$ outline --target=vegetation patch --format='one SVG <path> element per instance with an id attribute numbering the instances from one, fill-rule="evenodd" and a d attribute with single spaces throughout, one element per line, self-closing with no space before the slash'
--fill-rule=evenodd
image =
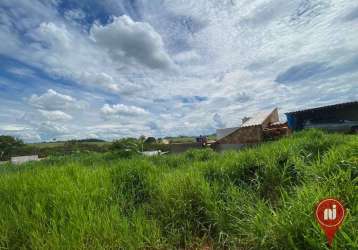
<path id="1" fill-rule="evenodd" d="M 137 154 L 138 145 L 126 145 L 125 141 L 116 142 L 109 153 L 79 152 L 64 156 L 51 156 L 41 162 L 31 162 L 20 166 L 0 165 L 0 248 L 11 249 L 193 249 L 328 249 L 325 237 L 314 218 L 314 206 L 320 199 L 331 196 L 342 200 L 347 210 L 345 221 L 335 238 L 333 249 L 358 249 L 358 137 L 354 135 L 327 134 L 321 131 L 314 130 L 298 133 L 283 139 L 240 151 L 231 151 L 219 154 L 209 150 L 194 150 L 178 155 L 144 157 Z"/>

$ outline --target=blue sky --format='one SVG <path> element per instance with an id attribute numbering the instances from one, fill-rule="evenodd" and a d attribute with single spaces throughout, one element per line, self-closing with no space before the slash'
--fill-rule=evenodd
<path id="1" fill-rule="evenodd" d="M 215 129 L 240 125 L 242 117 L 250 115 L 262 110 L 278 107 L 281 113 L 298 109 L 354 100 L 358 99 L 358 3 L 353 0 L 221 0 L 170 0 L 82 0 L 1 0 L 0 8 L 0 134 L 14 135 L 28 142 L 82 138 L 99 138 L 110 140 L 121 137 L 191 135 L 214 133 Z"/>

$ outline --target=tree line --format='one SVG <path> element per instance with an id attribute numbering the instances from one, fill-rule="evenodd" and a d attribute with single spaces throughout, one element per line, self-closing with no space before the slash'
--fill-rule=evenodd
<path id="1" fill-rule="evenodd" d="M 0 135 L 0 161 L 8 161 L 11 157 L 27 155 L 37 155 L 41 158 L 53 155 L 65 155 L 75 153 L 79 153 L 98 152 L 102 153 L 109 152 L 119 156 L 120 157 L 130 157 L 143 151 L 156 150 L 169 151 L 169 145 L 162 144 L 161 139 L 157 139 L 153 137 L 146 137 L 142 136 L 138 138 L 124 138 L 116 140 L 110 143 L 103 143 L 104 141 L 95 139 L 73 140 L 62 142 L 58 145 L 54 145 L 51 143 L 46 143 L 41 147 L 31 144 L 26 144 L 20 139 L 6 135 Z"/>

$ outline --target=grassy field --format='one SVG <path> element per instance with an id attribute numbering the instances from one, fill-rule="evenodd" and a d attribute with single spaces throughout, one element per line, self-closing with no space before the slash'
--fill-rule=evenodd
<path id="1" fill-rule="evenodd" d="M 0 166 L 0 249 L 167 249 L 209 249 L 327 249 L 325 237 L 314 218 L 314 206 L 319 200 L 328 196 L 339 198 L 347 208 L 347 213 L 343 226 L 336 236 L 333 249 L 358 249 L 358 136 L 327 134 L 319 131 L 307 131 L 276 142 L 268 143 L 254 149 L 218 154 L 208 150 L 190 151 L 184 154 L 150 158 L 138 157 L 130 159 L 119 159 L 113 155 L 94 153 L 51 158 L 44 161 L 18 166 Z"/>
<path id="2" fill-rule="evenodd" d="M 32 143 L 28 145 L 38 148 L 48 148 L 61 147 L 65 146 L 65 142 L 55 142 L 47 143 L 41 142 L 43 143 Z M 111 142 L 84 142 L 79 144 L 84 144 L 100 146 L 107 146 L 111 145 Z"/>

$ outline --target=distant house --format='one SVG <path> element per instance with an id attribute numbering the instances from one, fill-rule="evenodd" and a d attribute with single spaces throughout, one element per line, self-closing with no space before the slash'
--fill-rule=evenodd
<path id="1" fill-rule="evenodd" d="M 33 155 L 29 156 L 25 156 L 11 157 L 10 163 L 11 162 L 13 164 L 21 164 L 31 161 L 39 161 L 38 155 Z"/>
<path id="2" fill-rule="evenodd" d="M 167 144 L 165 145 L 170 144 L 170 140 L 166 139 L 162 139 L 161 142 L 163 144 Z"/>
<path id="3" fill-rule="evenodd" d="M 331 131 L 358 131 L 358 101 L 353 102 L 349 102 L 326 106 L 286 113 L 287 120 L 289 128 L 294 131 L 310 128 L 320 128 L 325 129 Z"/>
<path id="4" fill-rule="evenodd" d="M 249 144 L 256 144 L 264 141 L 265 137 L 265 130 L 270 128 L 271 124 L 279 124 L 279 117 L 277 108 L 270 111 L 257 113 L 255 116 L 248 118 L 246 116 L 244 121 L 243 119 L 243 124 L 239 127 L 220 129 L 217 130 L 217 136 L 216 147 L 219 149 L 227 149 L 231 148 L 233 149 L 237 149 Z"/>

